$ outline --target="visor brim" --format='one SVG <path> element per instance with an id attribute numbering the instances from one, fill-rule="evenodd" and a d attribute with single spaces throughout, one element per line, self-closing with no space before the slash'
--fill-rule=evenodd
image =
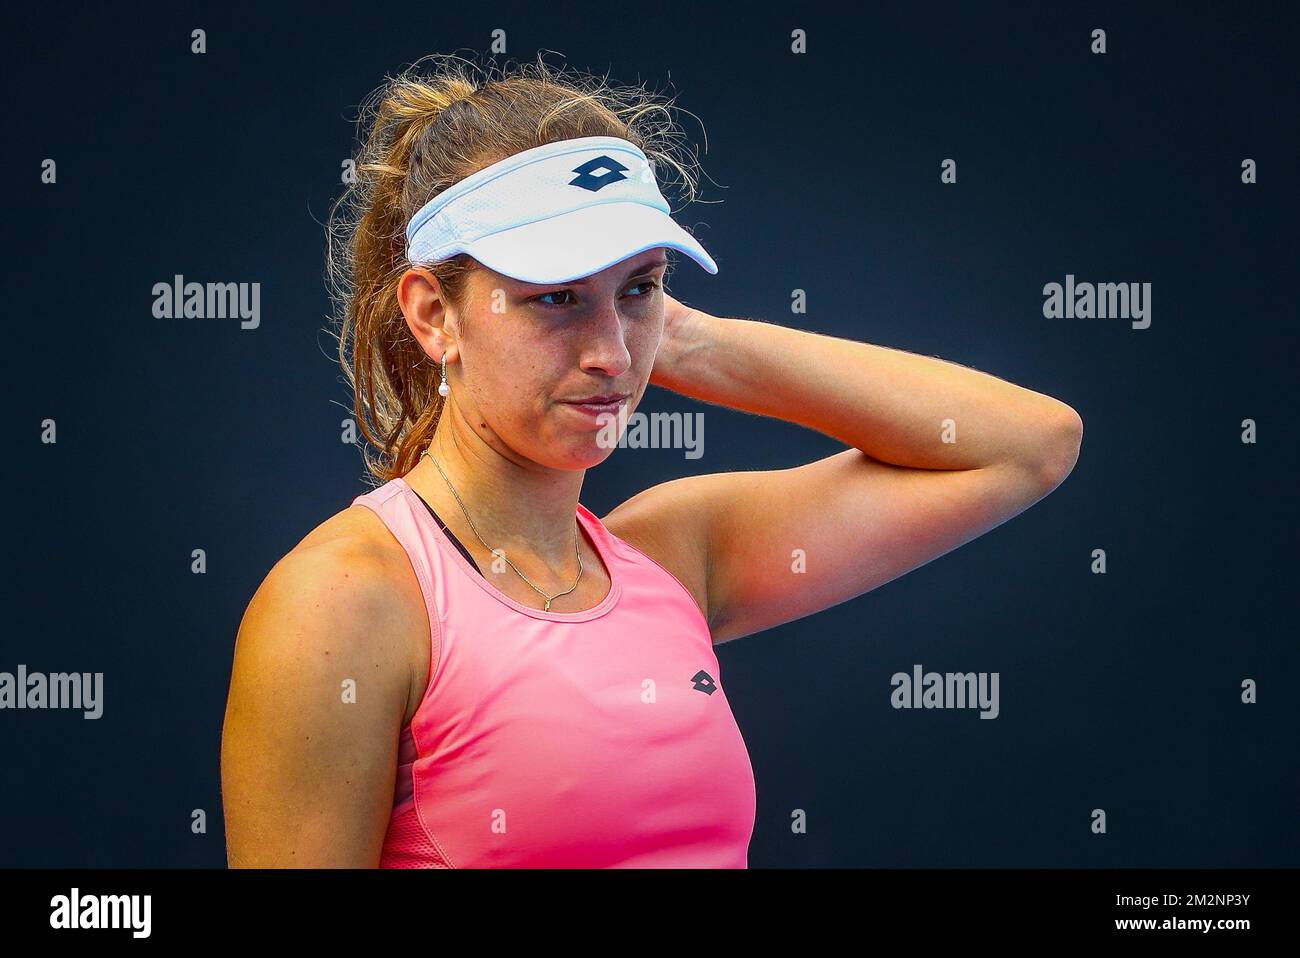
<path id="1" fill-rule="evenodd" d="M 712 275 L 718 272 L 717 264 L 701 244 L 663 211 L 638 203 L 615 202 L 589 206 L 494 234 L 469 243 L 465 252 L 492 270 L 520 281 L 539 284 L 561 283 L 591 275 L 650 248 L 669 247 L 684 253 Z"/>

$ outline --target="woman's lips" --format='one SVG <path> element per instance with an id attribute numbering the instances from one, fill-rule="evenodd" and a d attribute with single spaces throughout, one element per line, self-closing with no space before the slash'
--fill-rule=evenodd
<path id="1" fill-rule="evenodd" d="M 601 403 L 584 403 L 566 402 L 562 404 L 568 406 L 594 423 L 598 423 L 601 416 L 617 416 L 622 408 L 627 404 L 627 398 L 618 401 Z"/>

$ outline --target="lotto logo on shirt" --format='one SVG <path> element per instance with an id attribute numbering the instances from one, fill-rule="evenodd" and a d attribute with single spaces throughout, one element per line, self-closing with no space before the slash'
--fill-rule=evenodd
<path id="1" fill-rule="evenodd" d="M 693 688 L 711 695 L 718 688 L 715 681 L 705 670 L 701 670 L 692 677 Z"/>

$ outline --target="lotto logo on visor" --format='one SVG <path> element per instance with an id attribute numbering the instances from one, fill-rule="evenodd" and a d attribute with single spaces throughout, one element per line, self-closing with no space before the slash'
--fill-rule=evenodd
<path id="1" fill-rule="evenodd" d="M 603 155 L 584 163 L 572 171 L 580 175 L 569 183 L 595 192 L 611 183 L 626 179 L 625 172 L 627 167 L 608 157 Z M 599 176 L 593 176 L 594 172 L 603 168 L 606 172 Z"/>
<path id="2" fill-rule="evenodd" d="M 408 260 L 414 265 L 433 263 L 464 252 L 489 268 L 516 279 L 537 284 L 565 282 L 597 272 L 650 248 L 670 247 L 686 254 L 712 274 L 719 268 L 700 243 L 673 220 L 646 155 L 634 144 L 619 137 L 595 136 L 558 141 L 517 153 L 472 174 L 435 197 L 411 218 L 406 231 Z"/>

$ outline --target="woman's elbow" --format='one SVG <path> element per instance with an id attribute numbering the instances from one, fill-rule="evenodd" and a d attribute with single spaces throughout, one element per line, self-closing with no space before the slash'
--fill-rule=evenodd
<path id="1" fill-rule="evenodd" d="M 1082 419 L 1078 412 L 1069 406 L 1064 406 L 1060 421 L 1050 432 L 1044 443 L 1041 472 L 1045 483 L 1049 489 L 1059 486 L 1071 473 L 1079 458 L 1084 428 Z"/>

